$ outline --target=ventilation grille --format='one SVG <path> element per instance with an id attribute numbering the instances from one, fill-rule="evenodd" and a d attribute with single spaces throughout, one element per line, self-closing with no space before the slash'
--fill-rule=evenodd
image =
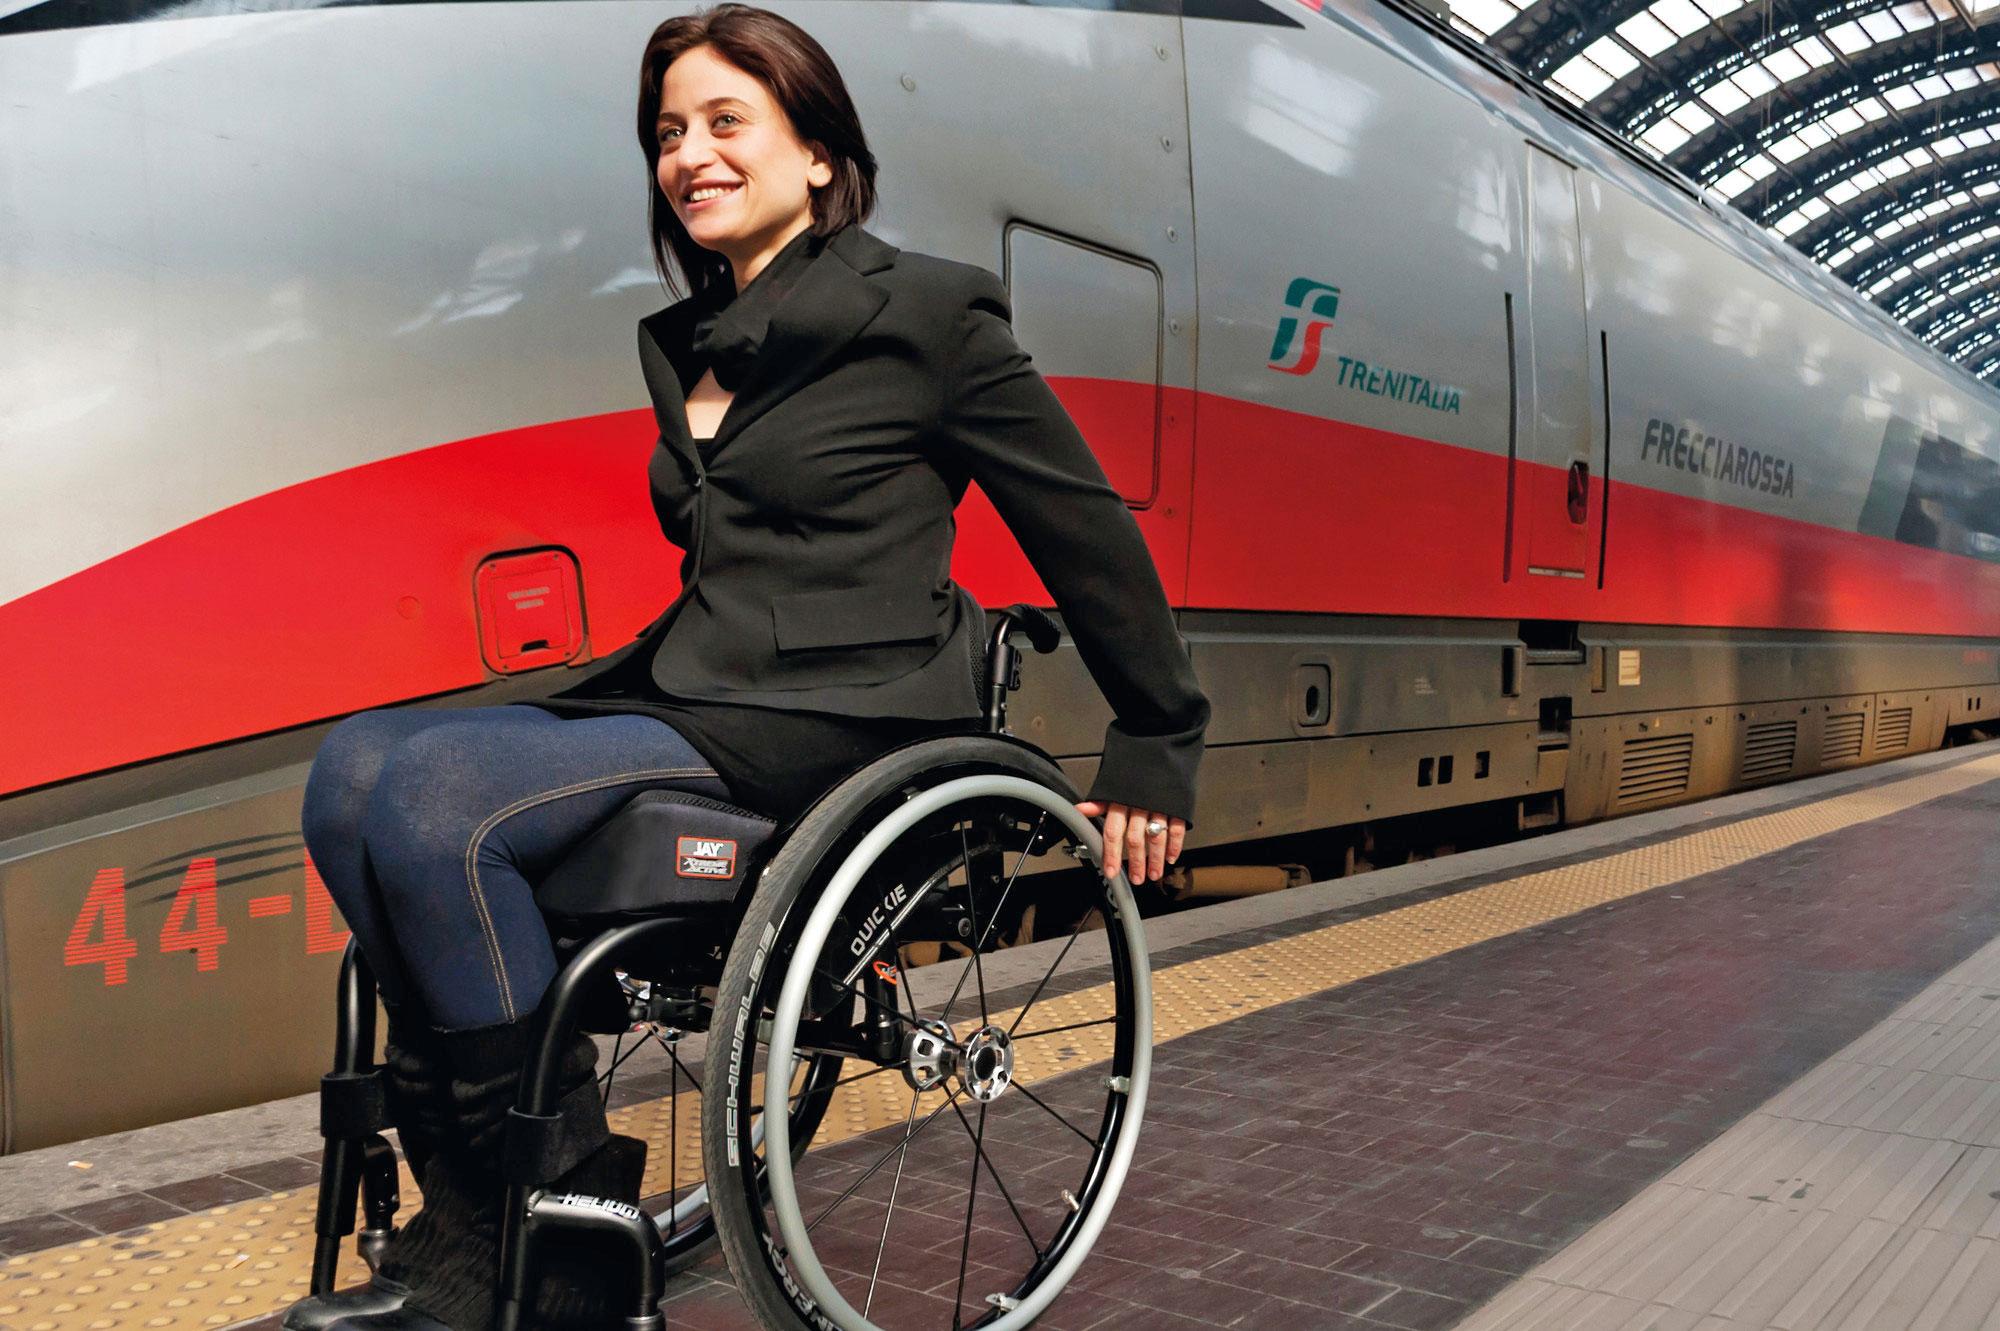
<path id="1" fill-rule="evenodd" d="M 1886 709 L 1878 714 L 1876 746 L 1878 752 L 1898 751 L 1909 747 L 1912 728 L 1913 708 Z"/>
<path id="2" fill-rule="evenodd" d="M 1741 775 L 1742 782 L 1757 782 L 1786 776 L 1792 771 L 1797 748 L 1797 721 L 1788 721 L 1751 724 L 1746 736 Z"/>
<path id="3" fill-rule="evenodd" d="M 1866 718 L 1864 712 L 1830 716 L 1826 719 L 1823 736 L 1822 763 L 1831 763 L 1857 759 L 1862 755 Z"/>
<path id="4" fill-rule="evenodd" d="M 1652 736 L 1627 740 L 1624 747 L 1618 787 L 1618 801 L 1623 806 L 1684 794 L 1689 788 L 1692 766 L 1693 734 Z"/>

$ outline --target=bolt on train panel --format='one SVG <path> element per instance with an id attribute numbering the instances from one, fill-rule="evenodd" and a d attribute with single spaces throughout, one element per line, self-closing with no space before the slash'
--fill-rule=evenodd
<path id="1" fill-rule="evenodd" d="M 1496 799 L 1569 821 L 1625 809 L 1623 718 L 1727 708 L 1730 739 L 1810 706 L 1787 776 L 1844 760 L 1829 716 L 1910 710 L 1909 748 L 2000 715 L 2000 400 L 1752 225 L 1656 171 L 1414 11 L 1372 0 L 1143 0 L 1079 5 L 810 0 L 772 5 L 816 34 L 841 66 L 882 166 L 875 231 L 893 244 L 986 265 L 1008 280 L 1018 331 L 1137 514 L 1218 710 L 1200 833 L 1212 844 Z M 0 13 L 0 546 L 0 915 L 5 951 L 8 1150 L 306 1088 L 322 1067 L 324 994 L 341 937 L 298 847 L 295 797 L 317 728 L 365 707 L 526 697 L 631 638 L 678 590 L 642 480 L 655 435 L 634 356 L 634 323 L 667 301 L 652 270 L 632 109 L 639 52 L 657 22 L 691 6 L 589 3 L 174 6 L 43 0 Z M 1023 694 L 1022 733 L 1087 769 L 1105 712 L 1073 654 L 1061 653 Z M 958 575 L 989 604 L 1046 598 L 990 509 L 975 494 L 962 511 Z M 1727 747 L 1696 751 L 1675 799 L 1753 779 Z"/>

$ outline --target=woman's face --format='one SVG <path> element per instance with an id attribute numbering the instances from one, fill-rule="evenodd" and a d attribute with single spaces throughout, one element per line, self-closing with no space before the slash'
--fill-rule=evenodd
<path id="1" fill-rule="evenodd" d="M 703 45 L 683 53 L 666 70 L 662 86 L 657 184 L 696 243 L 729 258 L 740 287 L 785 243 L 811 223 L 809 190 L 831 182 L 831 165 L 798 138 L 787 115 L 759 80 L 726 60 L 711 46 Z"/>

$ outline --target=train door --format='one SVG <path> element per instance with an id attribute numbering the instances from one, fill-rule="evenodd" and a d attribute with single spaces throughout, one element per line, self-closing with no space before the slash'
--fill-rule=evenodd
<path id="1" fill-rule="evenodd" d="M 1521 447 L 1515 463 L 1515 538 L 1530 575 L 1583 579 L 1590 571 L 1597 517 L 1591 463 L 1592 428 L 1586 298 L 1575 167 L 1532 143 L 1527 145 L 1527 221 L 1528 293 Z"/>

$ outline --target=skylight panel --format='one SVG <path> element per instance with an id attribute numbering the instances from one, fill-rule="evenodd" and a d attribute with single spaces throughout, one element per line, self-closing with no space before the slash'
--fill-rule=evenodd
<path id="1" fill-rule="evenodd" d="M 1810 67 L 1803 57 L 1791 48 L 1772 53 L 1763 60 L 1764 67 L 1781 83 L 1786 83 L 1809 72 Z"/>
<path id="2" fill-rule="evenodd" d="M 1791 49 L 1803 59 L 1810 68 L 1819 68 L 1835 60 L 1835 52 L 1818 37 L 1814 36 L 1801 41 Z"/>
<path id="3" fill-rule="evenodd" d="M 1973 127 L 1962 131 L 1958 137 L 1968 147 L 1974 147 L 1983 146 L 1994 141 L 1994 134 L 1992 130 L 1984 127 Z"/>
<path id="4" fill-rule="evenodd" d="M 1934 74 L 1917 81 L 1913 86 L 1920 96 L 1925 100 L 1932 100 L 1945 95 L 1952 91 L 1952 85 L 1942 76 Z"/>
<path id="5" fill-rule="evenodd" d="M 1963 91 L 1976 85 L 1983 81 L 1983 75 L 1979 70 L 1967 68 L 1958 68 L 1946 72 L 1938 77 L 1947 84 L 1952 91 Z"/>
<path id="6" fill-rule="evenodd" d="M 1825 126 L 1824 122 L 1816 122 L 1800 129 L 1795 135 L 1810 148 L 1817 148 L 1833 141 L 1836 136 Z"/>
<path id="7" fill-rule="evenodd" d="M 1777 168 L 1777 163 L 1767 156 L 1760 154 L 1743 163 L 1742 170 L 1754 181 L 1761 181 L 1771 175 Z"/>
<path id="8" fill-rule="evenodd" d="M 1662 157 L 1669 155 L 1685 144 L 1692 136 L 1687 130 L 1671 119 L 1659 121 L 1639 137 L 1641 143 Z"/>
<path id="9" fill-rule="evenodd" d="M 1889 114 L 1889 108 L 1874 96 L 1854 102 L 1853 107 L 1865 121 L 1872 122 L 1883 118 Z"/>
<path id="10" fill-rule="evenodd" d="M 1941 16 L 1926 0 L 1909 0 L 1909 2 L 1898 5 L 1892 12 L 1911 32 L 1934 25 Z"/>
<path id="11" fill-rule="evenodd" d="M 1644 55 L 1650 57 L 1668 49 L 1678 41 L 1677 35 L 1649 13 L 1643 12 L 1617 26 L 1616 31 Z"/>
<path id="12" fill-rule="evenodd" d="M 1551 78 L 1550 82 L 1562 89 L 1570 91 L 1585 102 L 1589 101 L 1613 85 L 1614 78 L 1586 55 L 1579 55 L 1560 68 Z"/>
<path id="13" fill-rule="evenodd" d="M 1748 0 L 1699 0 L 1700 6 L 1711 19 L 1718 19 L 1724 17 L 1742 7 Z"/>
<path id="14" fill-rule="evenodd" d="M 1857 22 L 1870 39 L 1870 45 L 1881 42 L 1891 40 L 1904 34 L 1905 29 L 1889 11 L 1879 11 L 1859 17 Z"/>
<path id="15" fill-rule="evenodd" d="M 1773 144 L 1766 150 L 1781 162 L 1788 164 L 1809 152 L 1809 147 L 1798 134 L 1792 134 Z"/>
<path id="16" fill-rule="evenodd" d="M 1733 81 L 1723 81 L 1702 92 L 1702 101 L 1719 116 L 1729 116 L 1752 100 Z"/>
<path id="17" fill-rule="evenodd" d="M 1806 201 L 1799 210 L 1811 221 L 1817 221 L 1831 211 L 1831 207 L 1823 197 L 1814 197 Z"/>
<path id="18" fill-rule="evenodd" d="M 1822 123 L 1836 135 L 1843 136 L 1863 126 L 1866 122 L 1859 112 L 1850 107 L 1842 107 L 1826 117 Z"/>
<path id="19" fill-rule="evenodd" d="M 1907 110 L 1921 104 L 1924 98 L 1914 85 L 1905 85 L 1890 89 L 1881 94 L 1883 100 L 1897 110 Z"/>
<path id="20" fill-rule="evenodd" d="M 1756 178 L 1739 168 L 1730 172 L 1714 182 L 1712 187 L 1725 198 L 1734 199 L 1756 183 Z"/>
<path id="21" fill-rule="evenodd" d="M 1483 37 L 1501 30 L 1519 14 L 1519 7 L 1508 0 L 1458 0 L 1452 6 L 1453 15 L 1479 31 Z"/>
<path id="22" fill-rule="evenodd" d="M 1825 192 L 1824 196 L 1837 206 L 1843 205 L 1861 193 L 1860 189 L 1849 181 L 1842 181 L 1833 185 Z"/>
<path id="23" fill-rule="evenodd" d="M 1779 81 L 1760 64 L 1751 64 L 1733 74 L 1730 81 L 1745 92 L 1753 99 L 1763 96 L 1777 87 Z"/>
<path id="24" fill-rule="evenodd" d="M 1873 41 L 1857 22 L 1850 21 L 1828 30 L 1825 35 L 1826 39 L 1842 53 L 1850 55 L 1866 49 Z"/>
<path id="25" fill-rule="evenodd" d="M 1691 134 L 1698 134 L 1716 123 L 1716 118 L 1696 102 L 1685 103 L 1671 114 L 1670 118 Z"/>
<path id="26" fill-rule="evenodd" d="M 1707 27 L 1712 20 L 1689 0 L 1658 0 L 1649 11 L 1654 18 L 1682 37 Z"/>
<path id="27" fill-rule="evenodd" d="M 1593 43 L 1583 54 L 1591 59 L 1614 78 L 1621 78 L 1639 67 L 1639 60 L 1614 37 L 1606 36 Z"/>
<path id="28" fill-rule="evenodd" d="M 1966 146 L 1958 136 L 1954 135 L 1939 140 L 1932 146 L 1938 156 L 1947 158 L 1955 156 L 1964 151 Z"/>
<path id="29" fill-rule="evenodd" d="M 1834 268 L 1838 268 L 1854 257 L 1855 251 L 1850 247 L 1838 251 L 1827 259 L 1827 266 Z"/>

